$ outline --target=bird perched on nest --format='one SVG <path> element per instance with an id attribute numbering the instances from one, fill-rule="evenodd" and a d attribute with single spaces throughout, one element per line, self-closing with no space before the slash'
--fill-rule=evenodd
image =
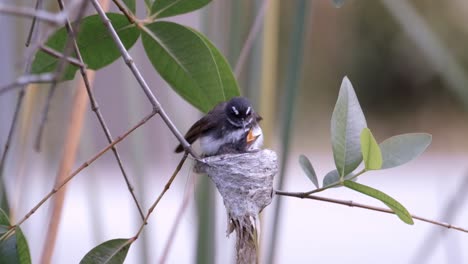
<path id="1" fill-rule="evenodd" d="M 263 135 L 259 123 L 263 118 L 255 112 L 251 103 L 246 97 L 234 97 L 228 101 L 220 103 L 199 120 L 195 122 L 186 134 L 185 139 L 191 144 L 198 139 L 200 139 L 200 145 L 204 156 L 210 156 L 228 153 L 238 153 L 259 150 L 263 143 Z M 178 153 L 184 150 L 180 143 L 174 152 Z"/>

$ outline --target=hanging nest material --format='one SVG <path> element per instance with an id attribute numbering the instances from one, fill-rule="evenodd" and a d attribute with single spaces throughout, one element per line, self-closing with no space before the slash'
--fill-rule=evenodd
<path id="1" fill-rule="evenodd" d="M 271 203 L 273 194 L 273 179 L 278 171 L 277 156 L 275 152 L 270 150 L 260 150 L 260 151 L 237 154 L 226 154 L 208 157 L 198 161 L 195 167 L 196 173 L 206 173 L 212 180 L 223 198 L 228 217 L 228 227 L 227 232 L 228 236 L 235 229 L 237 236 L 236 248 L 237 252 L 237 263 L 257 263 L 257 236 L 258 230 L 257 226 L 259 213 L 267 206 Z"/>

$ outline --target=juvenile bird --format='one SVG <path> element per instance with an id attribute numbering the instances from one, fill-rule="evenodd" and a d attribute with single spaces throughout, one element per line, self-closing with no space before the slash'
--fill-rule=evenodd
<path id="1" fill-rule="evenodd" d="M 239 152 L 244 152 L 257 150 L 263 145 L 263 135 L 259 123 L 263 118 L 255 112 L 250 101 L 244 97 L 234 97 L 226 102 L 222 102 L 217 105 L 203 117 L 192 125 L 192 126 L 186 134 L 185 139 L 191 144 L 198 139 L 200 139 L 200 145 L 204 156 L 211 156 L 224 153 Z M 177 153 L 181 152 L 185 149 L 179 144 L 175 151 Z"/>

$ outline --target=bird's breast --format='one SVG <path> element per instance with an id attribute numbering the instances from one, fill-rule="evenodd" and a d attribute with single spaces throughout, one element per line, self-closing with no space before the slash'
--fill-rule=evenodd
<path id="1" fill-rule="evenodd" d="M 200 137 L 200 144 L 202 152 L 206 155 L 212 155 L 217 153 L 220 147 L 228 143 L 234 143 L 238 142 L 242 140 L 242 138 L 249 129 L 247 128 L 245 129 L 237 129 L 230 131 L 224 130 L 222 135 L 218 136 L 212 134 L 208 134 Z"/>

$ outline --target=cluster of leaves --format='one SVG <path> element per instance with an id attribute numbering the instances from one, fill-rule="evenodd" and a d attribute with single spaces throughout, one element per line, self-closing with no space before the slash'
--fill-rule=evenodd
<path id="1" fill-rule="evenodd" d="M 324 176 L 322 186 L 320 188 L 315 171 L 309 159 L 302 154 L 299 158 L 299 163 L 308 177 L 317 188 L 307 194 L 323 191 L 329 188 L 343 186 L 380 200 L 387 206 L 404 222 L 408 224 L 413 224 L 413 219 L 404 206 L 388 195 L 378 190 L 356 182 L 357 177 L 368 171 L 393 168 L 405 164 L 420 155 L 431 143 L 432 135 L 425 133 L 416 133 L 404 134 L 391 137 L 378 144 L 367 125 L 367 123 L 352 85 L 346 76 L 341 85 L 338 97 L 331 120 L 331 127 L 332 147 L 336 169 L 331 171 Z M 356 173 L 354 172 L 364 160 L 364 169 Z"/>
<path id="2" fill-rule="evenodd" d="M 211 0 L 158 0 L 154 1 L 146 0 L 147 10 L 147 18 L 140 20 L 136 19 L 133 15 L 136 9 L 134 0 L 125 0 L 126 4 L 132 19 L 128 19 L 125 15 L 114 13 L 106 13 L 126 49 L 130 49 L 136 42 L 140 36 L 147 56 L 154 68 L 169 85 L 182 97 L 194 106 L 203 112 L 208 112 L 218 103 L 239 95 L 239 88 L 230 65 L 218 49 L 201 33 L 192 28 L 174 22 L 162 21 L 161 19 L 182 14 L 196 10 L 208 4 Z M 89 69 L 98 70 L 110 64 L 121 57 L 119 50 L 98 15 L 92 15 L 82 19 L 76 40 L 84 62 Z M 51 73 L 55 71 L 59 60 L 43 51 L 38 51 L 32 64 L 32 74 Z M 46 42 L 46 46 L 59 52 L 63 52 L 69 35 L 64 27 L 55 32 Z M 60 80 L 72 80 L 78 70 L 78 66 L 68 65 Z M 137 21 L 134 24 L 129 20 Z"/>

